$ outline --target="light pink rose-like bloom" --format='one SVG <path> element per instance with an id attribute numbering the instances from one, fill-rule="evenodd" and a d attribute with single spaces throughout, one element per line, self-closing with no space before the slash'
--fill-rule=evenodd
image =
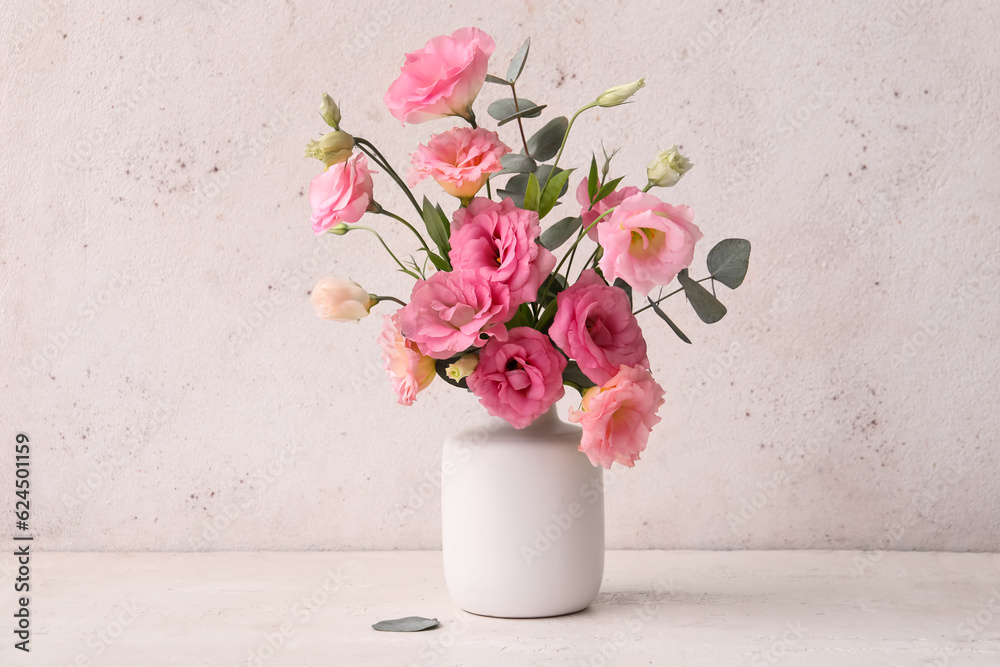
<path id="1" fill-rule="evenodd" d="M 505 285 L 490 281 L 477 273 L 437 272 L 427 280 L 418 280 L 413 288 L 409 304 L 398 311 L 402 335 L 419 346 L 423 353 L 436 359 L 446 359 L 473 346 L 480 347 L 486 342 L 480 337 L 484 334 L 505 337 L 506 331 L 502 325 L 511 315 L 509 291 Z"/>
<path id="2" fill-rule="evenodd" d="M 554 343 L 579 365 L 585 375 L 600 386 L 618 373 L 621 365 L 648 368 L 647 346 L 625 290 L 606 284 L 594 270 L 585 270 L 577 282 L 558 294 L 556 315 L 548 332 Z"/>
<path id="3" fill-rule="evenodd" d="M 567 364 L 566 358 L 554 348 L 548 336 L 530 327 L 517 327 L 509 331 L 507 340 L 491 339 L 481 351 L 477 368 L 467 379 L 468 386 L 491 415 L 502 418 L 518 429 L 524 428 L 546 411 L 564 395 L 562 373 Z"/>
<path id="4" fill-rule="evenodd" d="M 606 219 L 597 225 L 599 243 L 605 249 L 599 265 L 609 283 L 620 277 L 641 294 L 646 295 L 655 287 L 666 285 L 683 269 L 689 266 L 693 258 L 695 244 L 704 235 L 693 222 L 693 213 L 689 206 L 674 206 L 663 202 L 652 195 L 640 192 L 624 199 Z"/>
<path id="5" fill-rule="evenodd" d="M 371 309 L 377 302 L 368 291 L 363 288 L 356 282 L 337 278 L 323 278 L 315 285 L 310 295 L 310 302 L 318 316 L 324 320 L 341 321 L 356 321 L 368 315 Z"/>
<path id="6" fill-rule="evenodd" d="M 400 404 L 407 406 L 412 405 L 418 393 L 427 387 L 435 377 L 435 360 L 421 353 L 418 346 L 404 337 L 400 332 L 398 314 L 383 316 L 383 329 L 378 340 L 379 344 L 382 348 L 385 367 Z"/>
<path id="7" fill-rule="evenodd" d="M 642 192 L 639 188 L 632 186 L 627 186 L 614 191 L 594 204 L 591 209 L 587 182 L 585 178 L 580 184 L 576 193 L 578 202 L 581 206 L 582 227 L 586 229 L 599 217 L 609 209 L 621 203 L 626 197 Z M 588 232 L 588 237 L 595 242 L 598 240 L 598 227 L 609 219 L 610 215 L 604 217 L 600 223 Z"/>
<path id="8" fill-rule="evenodd" d="M 384 100 L 391 114 L 404 123 L 421 123 L 447 116 L 461 116 L 468 119 L 472 118 L 471 108 L 484 83 L 489 59 L 495 48 L 494 40 L 482 30 L 470 27 L 457 30 L 450 36 L 439 36 L 428 41 L 423 49 L 407 54 L 399 76 L 389 87 Z"/>
<path id="9" fill-rule="evenodd" d="M 486 198 L 474 198 L 467 207 L 459 208 L 454 214 L 451 230 L 449 258 L 455 271 L 476 273 L 491 281 L 505 285 L 510 291 L 511 309 L 535 299 L 539 287 L 555 266 L 556 260 L 554 255 L 535 241 L 540 232 L 538 213 L 517 208 L 509 197 L 498 203 Z"/>
<path id="10" fill-rule="evenodd" d="M 579 449 L 587 455 L 592 464 L 610 468 L 615 461 L 631 468 L 645 447 L 652 427 L 662 420 L 655 414 L 664 401 L 664 391 L 653 379 L 649 371 L 640 366 L 622 366 L 618 373 L 602 386 L 590 388 L 584 393 L 581 410 L 570 409 L 569 421 L 582 425 L 583 435 Z"/>
<path id="11" fill-rule="evenodd" d="M 490 174 L 502 170 L 501 157 L 511 152 L 511 148 L 501 141 L 496 132 L 481 128 L 477 129 L 458 127 L 443 133 L 432 136 L 426 145 L 422 145 L 410 156 L 413 167 L 408 176 L 411 187 L 427 176 L 431 176 L 450 195 L 463 198 L 472 197 L 484 185 Z"/>
<path id="12" fill-rule="evenodd" d="M 364 154 L 358 153 L 348 160 L 332 166 L 326 171 L 313 179 L 309 188 L 309 199 L 313 210 L 311 220 L 314 233 L 319 235 L 339 223 L 357 223 L 372 203 L 373 181 L 371 174 L 376 173 L 369 169 Z"/>

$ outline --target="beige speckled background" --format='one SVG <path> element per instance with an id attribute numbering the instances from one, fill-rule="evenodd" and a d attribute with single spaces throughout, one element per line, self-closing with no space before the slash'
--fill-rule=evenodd
<path id="1" fill-rule="evenodd" d="M 695 265 L 726 235 L 753 241 L 752 271 L 742 289 L 723 297 L 731 312 L 719 325 L 705 326 L 678 300 L 667 309 L 695 343 L 685 347 L 652 317 L 646 321 L 654 371 L 668 391 L 668 404 L 640 465 L 608 479 L 608 547 L 781 548 L 1000 549 L 998 370 L 1000 154 L 1000 9 L 992 2 L 628 2 L 500 2 L 490 5 L 421 2 L 71 2 L 26 0 L 3 12 L 0 91 L 0 387 L 0 445 L 27 431 L 34 442 L 32 511 L 40 549 L 119 550 L 435 548 L 440 543 L 436 480 L 442 434 L 485 415 L 473 398 L 437 383 L 410 409 L 395 404 L 378 358 L 376 317 L 343 327 L 316 320 L 306 300 L 311 285 L 324 274 L 350 277 L 381 293 L 406 293 L 408 284 L 364 236 L 313 238 L 304 191 L 318 164 L 300 158 L 304 143 L 323 128 L 315 110 L 322 90 L 341 100 L 346 128 L 376 141 L 396 164 L 448 120 L 402 129 L 380 102 L 406 51 L 459 26 L 478 25 L 497 39 L 493 70 L 500 73 L 526 35 L 534 40 L 520 93 L 566 116 L 610 85 L 648 77 L 635 105 L 588 114 L 578 124 L 563 162 L 580 163 L 601 146 L 623 146 L 615 165 L 639 185 L 655 148 L 680 143 L 697 166 L 668 197 L 693 206 L 706 239 Z M 390 209 L 406 211 L 402 198 L 380 179 L 378 197 Z M 0 455 L 0 490 L 11 497 L 11 456 Z M 488 85 L 478 112 L 501 93 Z M 394 230 L 387 237 L 398 246 L 409 240 Z"/>

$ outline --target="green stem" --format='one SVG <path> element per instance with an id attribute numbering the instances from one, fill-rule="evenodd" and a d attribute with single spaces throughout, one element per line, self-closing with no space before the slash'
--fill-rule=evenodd
<path id="1" fill-rule="evenodd" d="M 643 194 L 647 192 L 653 187 L 653 183 L 648 181 L 646 185 L 642 190 Z"/>
<path id="2" fill-rule="evenodd" d="M 588 104 L 576 111 L 569 121 L 568 125 L 558 152 L 551 168 L 547 174 L 546 181 L 542 186 L 541 190 L 544 191 L 547 184 L 558 164 L 565 147 L 570 132 L 577 117 L 583 112 L 598 105 L 596 101 Z"/>
<path id="3" fill-rule="evenodd" d="M 409 188 L 389 163 L 382 153 L 369 141 L 360 137 L 354 137 L 355 143 L 370 157 L 377 162 L 379 166 L 386 170 L 389 175 L 406 195 L 417 212 L 422 216 L 423 212 Z"/>
<path id="4" fill-rule="evenodd" d="M 585 263 L 580 275 L 582 276 L 582 272 L 588 269 L 588 268 L 592 268 L 591 265 L 594 261 L 596 259 L 597 255 L 600 250 L 600 245 L 590 256 Z M 570 272 L 567 268 L 567 274 Z"/>
<path id="5" fill-rule="evenodd" d="M 387 301 L 391 301 L 405 307 L 408 304 L 397 298 L 391 296 L 383 295 L 375 295 L 376 302 Z"/>
<path id="6" fill-rule="evenodd" d="M 417 229 L 412 225 L 400 216 L 383 208 L 379 207 L 378 213 L 392 218 L 402 223 L 416 235 L 424 249 L 430 252 L 430 250 L 424 239 Z"/>
<path id="7" fill-rule="evenodd" d="M 592 229 L 605 217 L 618 207 L 611 207 L 598 217 L 580 234 L 571 247 L 559 262 L 554 271 L 550 274 L 539 293 L 543 295 L 547 292 L 554 278 L 567 260 L 569 256 L 575 249 L 588 232 Z"/>
<path id="8" fill-rule="evenodd" d="M 378 239 L 382 245 L 392 258 L 400 267 L 402 271 L 415 279 L 420 280 L 420 276 L 405 266 L 392 251 L 378 232 L 374 229 L 366 226 L 358 225 L 351 225 L 352 229 L 359 229 L 366 230 L 374 234 Z"/>

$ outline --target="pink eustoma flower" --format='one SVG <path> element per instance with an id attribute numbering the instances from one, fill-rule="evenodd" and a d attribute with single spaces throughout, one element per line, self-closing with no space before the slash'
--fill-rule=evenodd
<path id="1" fill-rule="evenodd" d="M 410 186 L 414 185 L 427 176 L 431 176 L 449 195 L 466 199 L 476 194 L 486 182 L 490 174 L 502 170 L 501 157 L 511 152 L 510 147 L 503 143 L 495 132 L 481 128 L 475 129 L 460 127 L 432 136 L 426 145 L 422 145 L 410 156 L 413 167 L 409 175 Z"/>
<path id="2" fill-rule="evenodd" d="M 428 41 L 424 48 L 407 54 L 399 76 L 389 87 L 384 100 L 392 115 L 404 123 L 421 123 L 447 116 L 460 116 L 471 120 L 473 116 L 471 108 L 485 81 L 489 59 L 495 48 L 494 40 L 482 30 L 470 27 L 457 30 L 450 36 L 439 36 Z"/>
<path id="3" fill-rule="evenodd" d="M 680 270 L 688 267 L 692 261 L 695 245 L 704 235 L 693 222 L 691 207 L 670 205 L 649 194 L 640 192 L 624 199 L 611 214 L 597 225 L 598 241 L 605 251 L 598 265 L 609 283 L 620 277 L 642 295 L 646 295 L 656 287 L 668 284 Z"/>
<path id="4" fill-rule="evenodd" d="M 567 364 L 566 358 L 554 348 L 548 336 L 530 327 L 517 327 L 509 331 L 507 340 L 491 339 L 480 352 L 478 368 L 467 378 L 468 385 L 491 415 L 502 418 L 516 428 L 524 428 L 546 411 L 565 394 L 561 375 Z"/>
<path id="5" fill-rule="evenodd" d="M 398 311 L 402 335 L 416 344 L 423 353 L 436 359 L 446 359 L 473 346 L 482 346 L 485 342 L 483 334 L 505 336 L 506 331 L 502 325 L 508 319 L 511 312 L 509 291 L 505 285 L 490 281 L 476 273 L 437 272 L 427 280 L 418 280 L 413 288 L 409 304 Z"/>
<path id="6" fill-rule="evenodd" d="M 583 179 L 578 187 L 576 195 L 581 208 L 582 227 L 586 229 L 599 217 L 609 209 L 621 203 L 625 198 L 641 192 L 639 188 L 632 186 L 627 186 L 614 191 L 609 194 L 603 199 L 599 200 L 591 207 L 587 179 Z M 598 238 L 597 227 L 602 223 L 598 223 L 598 225 L 588 231 L 588 237 L 596 242 Z M 609 216 L 605 216 L 601 222 L 606 222 Z"/>
<path id="7" fill-rule="evenodd" d="M 620 367 L 638 365 L 648 369 L 647 346 L 625 290 L 609 285 L 593 270 L 583 271 L 579 281 L 557 295 L 557 310 L 549 332 L 553 342 L 578 364 L 585 375 L 597 384 L 605 383 L 618 373 Z"/>
<path id="8" fill-rule="evenodd" d="M 383 316 L 383 329 L 378 340 L 383 352 L 385 367 L 391 381 L 393 390 L 397 395 L 399 404 L 409 406 L 413 404 L 417 394 L 431 383 L 435 375 L 435 360 L 422 354 L 416 344 L 404 337 L 400 331 L 398 314 Z"/>
<path id="9" fill-rule="evenodd" d="M 582 425 L 583 435 L 579 449 L 586 454 L 593 464 L 610 468 L 615 461 L 631 468 L 646 446 L 651 428 L 662 420 L 655 414 L 664 401 L 664 391 L 653 379 L 649 371 L 640 366 L 622 366 L 618 373 L 602 386 L 592 387 L 584 393 L 581 410 L 570 409 L 569 421 Z"/>
<path id="10" fill-rule="evenodd" d="M 474 198 L 466 208 L 459 208 L 453 216 L 450 242 L 452 247 L 449 256 L 455 270 L 479 275 L 492 282 L 503 284 L 509 289 L 512 310 L 523 303 L 535 300 L 539 286 L 552 270 L 556 262 L 555 255 L 535 242 L 541 230 L 537 213 L 517 208 L 509 197 L 498 203 L 486 198 Z"/>
<path id="11" fill-rule="evenodd" d="M 333 165 L 326 171 L 313 179 L 309 188 L 309 199 L 313 210 L 311 220 L 313 230 L 318 236 L 339 223 L 357 223 L 372 203 L 373 181 L 371 174 L 376 173 L 368 169 L 367 160 L 364 154 L 358 153 L 345 162 Z"/>

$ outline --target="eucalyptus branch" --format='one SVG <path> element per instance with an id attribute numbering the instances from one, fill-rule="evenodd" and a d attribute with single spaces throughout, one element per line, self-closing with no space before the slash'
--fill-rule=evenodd
<path id="1" fill-rule="evenodd" d="M 671 296 L 672 296 L 685 290 L 683 288 L 679 288 L 652 302 L 657 305 Z M 645 310 L 651 308 L 653 304 L 649 304 L 632 313 L 637 315 Z M 712 280 L 713 276 L 710 275 L 704 278 L 696 280 L 695 282 L 703 282 L 706 280 Z"/>
<path id="2" fill-rule="evenodd" d="M 522 119 L 519 115 L 516 119 L 524 148 L 524 152 L 526 156 L 530 157 L 530 153 L 527 144 L 522 122 Z M 508 82 L 511 90 L 514 103 L 515 113 L 519 113 L 520 110 L 514 82 Z"/>

